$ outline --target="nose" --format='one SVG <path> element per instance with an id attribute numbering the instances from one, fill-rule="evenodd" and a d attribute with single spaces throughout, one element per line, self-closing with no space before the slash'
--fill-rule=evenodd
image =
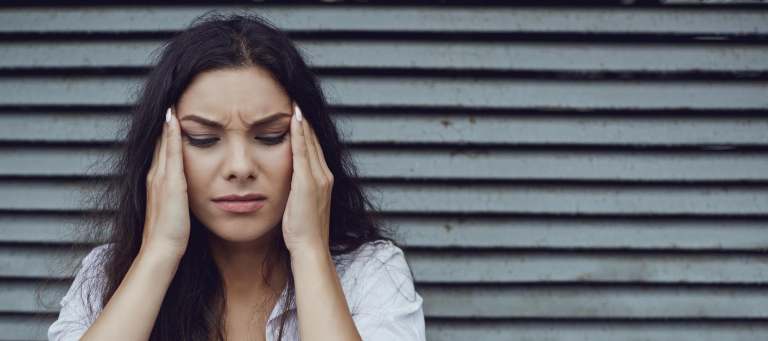
<path id="1" fill-rule="evenodd" d="M 242 182 L 251 179 L 255 179 L 258 174 L 256 164 L 252 157 L 251 152 L 248 147 L 247 143 L 238 139 L 234 139 L 229 144 L 226 152 L 223 170 L 222 174 L 225 180 L 232 181 L 238 181 Z"/>

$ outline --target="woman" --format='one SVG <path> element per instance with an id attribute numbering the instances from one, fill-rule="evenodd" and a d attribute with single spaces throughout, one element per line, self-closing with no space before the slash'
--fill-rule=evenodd
<path id="1" fill-rule="evenodd" d="M 373 206 L 363 193 L 352 160 L 340 139 L 318 82 L 287 35 L 257 17 L 240 15 L 206 15 L 175 37 L 164 48 L 139 95 L 120 155 L 113 161 L 115 177 L 97 199 L 89 225 L 97 238 L 108 222 L 112 227 L 103 244 L 89 253 L 62 303 L 60 318 L 49 328 L 49 340 L 298 340 L 425 340 L 422 298 L 415 291 L 411 274 L 400 247 L 385 236 L 379 219 L 371 214 Z M 96 209 L 115 212 L 102 221 Z"/>

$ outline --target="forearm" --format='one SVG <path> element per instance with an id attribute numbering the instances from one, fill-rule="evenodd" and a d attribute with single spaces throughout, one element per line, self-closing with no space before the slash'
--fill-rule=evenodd
<path id="1" fill-rule="evenodd" d="M 148 249 L 142 249 L 137 256 L 122 282 L 114 294 L 95 321 L 80 340 L 118 340 L 143 341 L 148 340 L 167 290 L 179 264 L 175 257 L 166 255 L 161 251 L 155 251 Z"/>
<path id="2" fill-rule="evenodd" d="M 304 341 L 339 340 L 361 340 L 350 313 L 334 264 L 327 246 L 319 245 L 290 253 L 296 289 L 296 301 L 300 338 Z"/>

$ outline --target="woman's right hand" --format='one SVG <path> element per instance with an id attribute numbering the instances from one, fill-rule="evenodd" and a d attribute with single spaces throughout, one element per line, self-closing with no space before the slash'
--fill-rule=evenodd
<path id="1" fill-rule="evenodd" d="M 183 167 L 182 141 L 180 126 L 174 106 L 167 111 L 162 133 L 155 145 L 152 163 L 146 178 L 147 196 L 146 214 L 141 249 L 156 252 L 180 259 L 186 250 L 190 232 L 190 218 L 188 204 L 187 185 Z"/>
<path id="2" fill-rule="evenodd" d="M 188 207 L 186 178 L 184 174 L 180 127 L 174 108 L 169 122 L 163 122 L 163 131 L 155 146 L 151 165 L 146 178 L 147 192 L 147 204 L 141 249 L 119 286 L 93 322 L 79 340 L 149 340 L 165 296 L 179 266 L 179 262 L 184 254 L 189 239 L 190 227 L 190 215 Z M 66 319 L 67 334 L 75 335 L 81 332 L 84 325 L 78 321 Z M 61 309 L 75 315 L 87 307 L 77 305 L 88 303 L 81 300 L 73 300 L 74 306 L 64 305 Z"/>

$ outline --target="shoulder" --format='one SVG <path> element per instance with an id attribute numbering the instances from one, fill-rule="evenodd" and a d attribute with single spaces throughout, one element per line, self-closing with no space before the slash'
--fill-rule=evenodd
<path id="1" fill-rule="evenodd" d="M 82 259 L 80 268 L 71 286 L 60 302 L 61 308 L 58 319 L 49 326 L 48 333 L 49 340 L 62 340 L 79 339 L 93 322 L 101 311 L 101 295 L 106 278 L 104 266 L 113 244 L 104 244 L 93 249 Z"/>
<path id="2" fill-rule="evenodd" d="M 110 243 L 101 245 L 94 248 L 85 256 L 81 262 L 81 267 L 76 278 L 80 276 L 82 280 L 92 280 L 104 277 L 104 266 L 114 245 Z"/>
<path id="3" fill-rule="evenodd" d="M 105 277 L 104 265 L 114 244 L 104 244 L 94 248 L 82 259 L 80 268 L 68 292 L 62 299 L 62 306 L 77 298 L 85 302 L 87 298 L 98 299 L 97 293 L 103 284 Z"/>
<path id="4" fill-rule="evenodd" d="M 85 256 L 81 262 L 83 266 L 88 265 L 103 265 L 103 263 L 106 259 L 114 246 L 113 242 L 108 244 L 105 244 L 95 247 Z"/>
<path id="5" fill-rule="evenodd" d="M 424 316 L 422 307 L 423 299 L 415 290 L 414 280 L 403 250 L 391 242 L 384 240 L 364 244 L 356 251 L 344 256 L 345 264 L 337 265 L 337 269 L 342 268 L 339 273 L 340 279 L 351 314 L 361 336 L 366 340 L 425 340 Z"/>
<path id="6" fill-rule="evenodd" d="M 348 254 L 338 257 L 337 268 L 341 283 L 349 300 L 364 297 L 369 301 L 374 295 L 383 298 L 395 296 L 402 296 L 407 300 L 417 300 L 412 273 L 407 261 L 403 250 L 392 242 L 385 240 L 378 240 L 366 243 L 356 250 Z"/>
<path id="7" fill-rule="evenodd" d="M 367 242 L 354 251 L 347 254 L 341 255 L 334 257 L 337 264 L 337 271 L 342 278 L 356 276 L 366 273 L 368 274 L 378 272 L 386 269 L 390 269 L 410 272 L 403 250 L 393 243 L 387 240 L 377 240 L 375 241 Z"/>

